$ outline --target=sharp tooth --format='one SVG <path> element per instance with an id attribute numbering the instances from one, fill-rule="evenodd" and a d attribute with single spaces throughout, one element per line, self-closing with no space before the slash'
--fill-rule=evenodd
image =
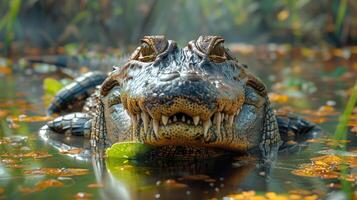
<path id="1" fill-rule="evenodd" d="M 240 109 L 238 109 L 236 113 L 237 116 L 240 112 Z"/>
<path id="2" fill-rule="evenodd" d="M 158 136 L 159 128 L 159 121 L 155 119 L 153 119 L 153 129 L 156 135 Z"/>
<path id="3" fill-rule="evenodd" d="M 138 114 L 136 116 L 138 122 L 140 119 L 140 115 Z"/>
<path id="4" fill-rule="evenodd" d="M 218 134 L 220 134 L 220 130 L 221 122 L 222 118 L 221 120 L 222 117 L 220 112 L 216 112 L 214 117 L 216 122 L 217 135 Z"/>
<path id="5" fill-rule="evenodd" d="M 182 122 L 185 122 L 186 121 L 185 116 L 182 116 Z"/>
<path id="6" fill-rule="evenodd" d="M 143 121 L 144 128 L 144 132 L 147 133 L 149 121 L 149 116 L 146 112 L 142 112 L 141 115 L 141 117 Z"/>
<path id="7" fill-rule="evenodd" d="M 194 116 L 193 119 L 194 125 L 197 126 L 200 120 L 200 117 L 198 116 Z"/>
<path id="8" fill-rule="evenodd" d="M 208 121 L 203 122 L 203 128 L 204 138 L 207 138 L 208 137 L 207 133 L 208 135 L 208 130 L 212 124 L 210 119 L 206 120 Z"/>
<path id="9" fill-rule="evenodd" d="M 224 117 L 227 122 L 228 119 L 228 114 L 225 114 Z"/>
<path id="10" fill-rule="evenodd" d="M 175 116 L 174 114 L 173 121 L 174 122 L 178 121 L 177 120 L 176 114 Z"/>
<path id="11" fill-rule="evenodd" d="M 137 127 L 137 119 L 136 115 L 131 115 L 131 119 L 133 127 L 133 132 L 135 132 Z"/>
<path id="12" fill-rule="evenodd" d="M 189 119 L 185 122 L 190 125 L 191 123 L 191 121 Z"/>
<path id="13" fill-rule="evenodd" d="M 170 120 L 169 118 L 168 123 L 171 124 L 172 122 L 171 118 Z"/>
<path id="14" fill-rule="evenodd" d="M 228 120 L 228 124 L 231 128 L 233 126 L 234 116 L 234 114 L 230 115 L 229 114 Z"/>
<path id="15" fill-rule="evenodd" d="M 162 115 L 162 121 L 165 126 L 167 125 L 169 117 L 168 117 L 164 115 Z"/>

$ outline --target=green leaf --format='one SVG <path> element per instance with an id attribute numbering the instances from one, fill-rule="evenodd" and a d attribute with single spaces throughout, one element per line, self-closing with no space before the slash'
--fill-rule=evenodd
<path id="1" fill-rule="evenodd" d="M 45 93 L 50 95 L 52 96 L 56 95 L 56 94 L 63 86 L 63 84 L 55 79 L 51 78 L 46 78 L 44 81 L 43 86 Z"/>
<path id="2" fill-rule="evenodd" d="M 134 142 L 119 142 L 121 143 L 116 143 L 106 150 L 106 155 L 110 158 L 117 158 L 134 159 L 138 159 L 143 157 L 149 153 L 152 149 L 152 147 L 148 145 L 142 143 Z"/>

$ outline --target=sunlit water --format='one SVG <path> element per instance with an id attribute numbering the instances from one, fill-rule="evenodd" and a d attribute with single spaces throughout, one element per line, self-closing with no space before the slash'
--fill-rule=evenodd
<path id="1" fill-rule="evenodd" d="M 18 127 L 10 128 L 6 120 L 2 117 L 0 133 L 1 137 L 26 136 L 28 140 L 0 145 L 1 153 L 17 154 L 21 152 L 32 152 L 36 151 L 47 152 L 51 157 L 34 159 L 30 158 L 23 158 L 17 163 L 23 167 L 17 169 L 3 162 L 0 163 L 0 186 L 5 190 L 0 195 L 1 199 L 73 199 L 83 197 L 92 199 L 200 199 L 219 198 L 244 191 L 254 190 L 258 193 L 274 192 L 278 194 L 284 194 L 296 190 L 302 190 L 325 198 L 338 196 L 341 189 L 331 187 L 331 183 L 340 184 L 339 179 L 323 179 L 316 177 L 306 177 L 294 175 L 291 171 L 298 168 L 299 164 L 310 163 L 310 158 L 322 155 L 320 151 L 333 148 L 323 143 L 313 143 L 294 152 L 280 154 L 270 170 L 266 171 L 256 167 L 256 163 L 249 157 L 238 158 L 234 161 L 212 160 L 193 162 L 165 162 L 157 164 L 150 163 L 130 162 L 123 160 L 104 160 L 97 156 L 64 155 L 59 153 L 59 148 L 68 148 L 52 141 L 45 141 L 39 137 L 38 130 L 45 122 L 18 123 Z M 348 95 L 347 90 L 352 86 L 356 76 L 348 63 L 338 61 L 333 63 L 318 61 L 284 60 L 271 62 L 258 61 L 254 59 L 244 61 L 267 84 L 269 91 L 286 93 L 292 98 L 287 102 L 274 104 L 275 108 L 284 108 L 288 107 L 306 117 L 312 117 L 303 110 L 316 112 L 320 107 L 327 104 L 332 105 L 335 114 L 321 117 L 326 121 L 319 124 L 323 129 L 325 136 L 331 136 L 334 132 L 339 116 L 343 111 Z M 46 75 L 17 73 L 0 79 L 0 109 L 8 111 L 12 117 L 25 114 L 29 116 L 45 115 L 45 107 L 43 98 L 42 80 Z M 25 170 L 45 167 L 58 168 L 80 168 L 89 169 L 89 173 L 84 175 L 67 177 L 44 175 L 24 174 Z M 42 191 L 24 192 L 22 188 L 32 188 L 41 180 L 56 179 L 65 184 L 61 187 L 51 187 Z M 348 133 L 348 150 L 356 150 L 357 140 L 354 133 Z M 335 71 L 336 66 L 341 72 Z M 83 144 L 77 141 L 79 147 Z"/>

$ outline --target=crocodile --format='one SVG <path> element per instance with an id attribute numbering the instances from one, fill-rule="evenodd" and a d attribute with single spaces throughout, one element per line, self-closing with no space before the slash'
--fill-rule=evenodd
<path id="1" fill-rule="evenodd" d="M 288 148 L 292 144 L 299 144 L 315 136 L 320 130 L 316 125 L 292 114 L 276 114 L 271 105 L 266 87 L 262 81 L 250 72 L 247 66 L 239 62 L 229 49 L 224 46 L 224 39 L 219 36 L 201 36 L 196 40 L 190 41 L 185 47 L 180 48 L 175 41 L 166 39 L 165 36 L 145 36 L 125 64 L 119 67 L 114 66 L 112 71 L 107 74 L 100 72 L 90 72 L 80 77 L 59 91 L 48 109 L 48 114 L 59 114 L 63 115 L 47 123 L 46 129 L 57 134 L 72 135 L 88 139 L 92 147 L 102 147 L 106 148 L 118 142 L 137 142 L 149 145 L 155 148 L 157 157 L 210 158 L 215 156 L 257 152 L 262 156 L 266 156 Z"/>

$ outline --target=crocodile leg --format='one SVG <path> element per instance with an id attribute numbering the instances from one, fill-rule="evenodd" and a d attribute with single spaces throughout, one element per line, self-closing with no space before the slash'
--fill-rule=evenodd
<path id="1" fill-rule="evenodd" d="M 289 150 L 293 149 L 303 143 L 307 140 L 309 139 L 316 138 L 318 134 L 320 134 L 322 131 L 318 126 L 310 122 L 305 120 L 302 118 L 289 113 L 285 113 L 287 114 L 278 114 L 276 118 L 277 118 L 278 125 L 281 139 L 282 140 L 282 144 L 280 147 L 280 151 Z"/>
<path id="2" fill-rule="evenodd" d="M 106 77 L 105 73 L 99 72 L 90 72 L 81 76 L 76 79 L 70 84 L 61 89 L 57 94 L 48 109 L 48 114 L 61 113 L 66 114 L 64 113 L 76 112 L 81 111 L 86 99 L 92 94 L 96 87 L 102 83 Z"/>
<path id="3" fill-rule="evenodd" d="M 271 161 L 276 159 L 276 154 L 280 144 L 280 137 L 276 117 L 272 108 L 270 104 L 270 102 L 268 98 L 266 98 L 265 113 L 265 117 L 262 132 L 262 138 L 259 147 L 261 154 L 264 159 L 264 160 Z"/>

